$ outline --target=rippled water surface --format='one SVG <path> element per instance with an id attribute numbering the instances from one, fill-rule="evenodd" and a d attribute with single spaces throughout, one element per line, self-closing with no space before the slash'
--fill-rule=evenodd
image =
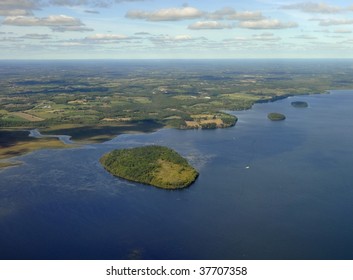
<path id="1" fill-rule="evenodd" d="M 353 171 L 353 91 L 335 91 L 330 94 L 293 97 L 272 103 L 255 105 L 252 110 L 234 112 L 239 118 L 237 125 L 229 129 L 185 131 L 166 129 L 149 134 L 122 135 L 106 143 L 62 150 L 42 150 L 19 158 L 25 164 L 0 171 L 0 259 L 353 259 Z M 171 147 L 187 158 L 200 172 L 198 180 L 190 188 L 177 191 L 167 191 L 148 186 L 132 183 L 113 177 L 102 168 L 98 160 L 105 153 L 113 149 L 139 146 L 149 144 L 158 144 Z M 281 122 L 271 122 L 266 118 L 268 112 L 282 112 L 288 118 Z M 293 108 L 290 103 L 301 99 L 309 103 L 309 108 Z"/>

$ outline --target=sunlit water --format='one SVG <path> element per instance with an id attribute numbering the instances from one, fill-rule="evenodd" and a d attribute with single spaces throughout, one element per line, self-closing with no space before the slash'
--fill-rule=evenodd
<path id="1" fill-rule="evenodd" d="M 267 104 L 257 104 L 249 111 L 234 112 L 240 119 L 234 128 L 211 130 L 182 130 L 166 129 L 150 134 L 122 135 L 106 143 L 62 150 L 42 150 L 19 158 L 25 164 L 0 171 L 0 258 L 5 259 L 353 259 L 353 120 L 353 91 L 335 91 L 331 94 L 294 97 Z M 171 147 L 187 158 L 201 172 L 198 180 L 189 188 L 177 191 L 168 191 L 129 182 L 113 177 L 103 169 L 98 160 L 105 153 L 113 149 L 139 146 L 148 144 L 158 144 Z M 288 118 L 281 122 L 272 122 L 267 119 L 268 112 L 282 112 Z M 309 108 L 294 108 L 289 104 L 297 99 L 309 102 Z"/>

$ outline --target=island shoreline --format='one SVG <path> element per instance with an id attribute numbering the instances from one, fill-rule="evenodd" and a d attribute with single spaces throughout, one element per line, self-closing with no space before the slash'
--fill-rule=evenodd
<path id="1" fill-rule="evenodd" d="M 112 135 L 102 141 L 93 140 L 89 137 L 79 141 L 73 140 L 71 135 L 59 135 L 43 134 L 40 132 L 40 128 L 34 128 L 34 127 L 25 129 L 12 127 L 13 128 L 0 128 L 0 132 L 10 130 L 23 132 L 24 131 L 38 131 L 40 137 L 35 137 L 28 135 L 28 137 L 32 137 L 35 139 L 54 139 L 62 143 L 65 146 L 59 145 L 53 145 L 48 147 L 39 145 L 31 150 L 22 152 L 18 154 L 5 156 L 0 153 L 0 159 L 2 166 L 0 163 L 0 170 L 9 167 L 15 167 L 21 164 L 19 161 L 18 164 L 11 164 L 10 160 L 14 159 L 21 156 L 43 149 L 62 149 L 78 147 L 89 144 L 98 144 L 106 142 L 111 140 L 121 135 L 130 134 L 137 133 L 135 134 L 153 133 L 159 130 L 168 128 L 175 129 L 185 130 L 198 129 L 226 129 L 235 126 L 238 120 L 235 114 L 237 112 L 246 111 L 252 109 L 254 105 L 267 103 L 274 102 L 282 100 L 293 97 L 309 96 L 316 94 L 332 94 L 332 92 L 337 90 L 327 90 L 322 93 L 293 94 L 288 94 L 284 96 L 279 96 L 272 98 L 268 100 L 264 99 L 255 101 L 250 107 L 245 109 L 232 111 L 230 110 L 223 111 L 227 114 L 233 116 L 236 120 L 234 125 L 229 126 L 225 127 L 205 128 L 199 128 L 172 127 L 166 124 L 162 124 L 158 123 L 159 127 L 146 131 L 141 128 L 137 130 L 126 131 Z M 64 142 L 59 139 L 61 136 L 67 137 L 72 143 L 69 144 Z M 77 126 L 78 129 L 83 127 L 81 126 Z M 44 129 L 44 131 L 47 132 L 48 128 Z M 118 128 L 120 126 L 114 126 L 110 126 Z"/>

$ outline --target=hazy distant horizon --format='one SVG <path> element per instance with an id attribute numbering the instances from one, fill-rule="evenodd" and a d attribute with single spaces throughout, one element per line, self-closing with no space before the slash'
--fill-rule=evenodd
<path id="1" fill-rule="evenodd" d="M 317 61 L 353 61 L 353 57 L 351 58 L 342 58 L 336 57 L 329 58 L 325 57 L 319 58 L 300 58 L 302 57 L 296 58 L 254 58 L 248 57 L 250 58 L 41 58 L 21 58 L 17 59 L 13 58 L 0 58 L 0 61 L 49 61 L 47 62 L 54 61 L 312 61 L 310 60 Z"/>

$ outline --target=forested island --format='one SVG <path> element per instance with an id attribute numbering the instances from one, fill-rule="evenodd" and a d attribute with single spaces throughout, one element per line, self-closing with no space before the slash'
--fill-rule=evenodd
<path id="1" fill-rule="evenodd" d="M 272 121 L 281 121 L 286 119 L 286 116 L 285 115 L 280 113 L 273 112 L 268 114 L 268 119 L 270 119 Z"/>
<path id="2" fill-rule="evenodd" d="M 167 189 L 181 189 L 189 186 L 195 181 L 198 176 L 198 172 L 190 165 L 186 159 L 182 157 L 176 152 L 169 148 L 161 146 L 152 145 L 141 147 L 115 150 L 104 155 L 100 160 L 105 169 L 115 176 L 132 181 L 150 185 L 160 188 Z"/>
<path id="3" fill-rule="evenodd" d="M 308 103 L 304 101 L 293 101 L 295 102 L 291 102 L 291 105 L 296 108 L 306 108 L 308 107 Z"/>

